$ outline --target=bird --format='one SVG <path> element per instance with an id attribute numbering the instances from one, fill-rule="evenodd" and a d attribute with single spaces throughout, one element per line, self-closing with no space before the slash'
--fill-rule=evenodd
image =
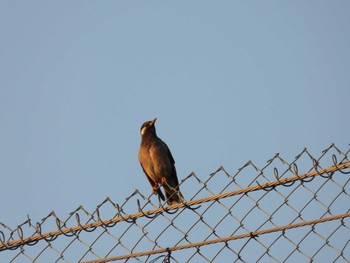
<path id="1" fill-rule="evenodd" d="M 167 200 L 167 205 L 182 203 L 184 199 L 180 191 L 174 159 L 167 145 L 157 135 L 155 125 L 157 118 L 143 123 L 140 130 L 141 136 L 141 142 L 138 157 L 141 166 L 152 187 L 152 194 L 157 193 L 160 198 L 164 201 Z M 161 185 L 165 192 L 166 198 L 160 188 Z"/>

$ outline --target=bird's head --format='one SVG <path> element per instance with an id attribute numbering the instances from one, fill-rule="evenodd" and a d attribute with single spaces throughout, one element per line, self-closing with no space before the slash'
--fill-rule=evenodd
<path id="1" fill-rule="evenodd" d="M 146 122 L 142 125 L 140 130 L 141 136 L 144 136 L 146 134 L 152 134 L 156 135 L 155 124 L 155 123 L 157 119 L 156 117 L 155 119 Z"/>

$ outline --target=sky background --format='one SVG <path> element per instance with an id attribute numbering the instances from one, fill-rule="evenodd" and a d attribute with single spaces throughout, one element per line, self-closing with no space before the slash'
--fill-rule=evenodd
<path id="1" fill-rule="evenodd" d="M 222 164 L 232 174 L 250 159 L 261 166 L 277 152 L 290 161 L 306 146 L 317 156 L 332 143 L 343 149 L 348 149 L 350 124 L 348 120 L 350 92 L 350 1 L 338 1 L 0 1 L 0 157 L 1 191 L 2 200 L 0 221 L 14 228 L 29 216 L 36 222 L 54 210 L 59 217 L 65 218 L 81 204 L 91 211 L 108 196 L 115 202 L 122 203 L 136 188 L 146 195 L 151 194 L 151 188 L 140 167 L 137 157 L 140 141 L 140 128 L 143 122 L 157 117 L 157 133 L 168 145 L 174 156 L 180 181 L 193 171 L 201 178 L 206 178 Z M 185 196 L 189 185 L 183 185 L 182 190 Z"/>

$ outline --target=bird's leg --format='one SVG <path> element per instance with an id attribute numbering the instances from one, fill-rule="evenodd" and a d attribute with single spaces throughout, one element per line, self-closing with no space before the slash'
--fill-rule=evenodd
<path id="1" fill-rule="evenodd" d="M 155 184 L 152 188 L 152 194 L 155 194 L 156 193 L 158 188 L 158 184 Z"/>
<path id="2" fill-rule="evenodd" d="M 155 194 L 156 193 L 158 188 L 158 184 L 156 185 L 152 188 L 152 194 Z"/>
<path id="3" fill-rule="evenodd" d="M 162 184 L 165 185 L 167 184 L 166 178 L 164 177 L 162 177 L 161 180 Z"/>

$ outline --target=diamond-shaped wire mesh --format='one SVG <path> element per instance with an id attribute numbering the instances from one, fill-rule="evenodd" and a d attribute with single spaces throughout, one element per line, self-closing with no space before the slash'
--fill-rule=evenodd
<path id="1" fill-rule="evenodd" d="M 147 197 L 136 191 L 125 200 L 124 204 L 117 204 L 108 198 L 96 207 L 96 211 L 88 212 L 82 206 L 72 212 L 66 220 L 59 219 L 53 212 L 34 225 L 29 218 L 15 229 L 10 229 L 5 223 L 0 223 L 0 262 L 106 262 L 119 260 L 133 262 L 316 262 L 350 262 L 350 197 L 349 174 L 350 162 L 348 156 L 350 149 L 344 152 L 332 144 L 318 156 L 314 158 L 306 148 L 289 163 L 277 153 L 264 167 L 260 168 L 250 161 L 233 173 L 229 173 L 222 167 L 208 176 L 204 180 L 193 173 L 181 182 L 181 187 L 187 190 L 186 203 L 166 207 L 153 196 Z"/>

